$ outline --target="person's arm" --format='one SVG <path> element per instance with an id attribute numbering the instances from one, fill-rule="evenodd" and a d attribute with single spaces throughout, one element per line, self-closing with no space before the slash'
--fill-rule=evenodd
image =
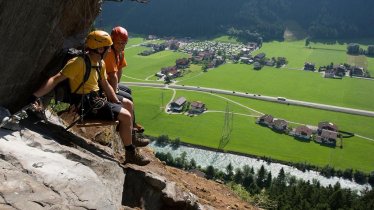
<path id="1" fill-rule="evenodd" d="M 45 95 L 51 91 L 56 85 L 66 79 L 68 78 L 62 74 L 60 72 L 54 76 L 50 77 L 38 90 L 33 93 L 33 95 L 37 97 L 41 97 Z"/>
<path id="2" fill-rule="evenodd" d="M 108 81 L 110 85 L 116 93 L 118 89 L 118 78 L 116 72 L 111 72 L 109 73 L 108 74 Z"/>
<path id="3" fill-rule="evenodd" d="M 117 85 L 118 87 L 118 83 L 122 82 L 121 81 L 122 73 L 122 69 L 124 68 L 119 68 L 117 72 L 116 71 L 117 79 Z"/>
<path id="4" fill-rule="evenodd" d="M 105 93 L 105 94 L 110 102 L 116 103 L 120 103 L 120 102 L 115 93 L 115 92 L 112 87 L 106 79 L 103 79 L 99 82 L 101 83 L 101 87 L 102 87 Z"/>

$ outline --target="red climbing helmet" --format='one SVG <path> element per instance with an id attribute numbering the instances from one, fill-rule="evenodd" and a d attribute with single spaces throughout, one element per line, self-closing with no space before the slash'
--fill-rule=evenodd
<path id="1" fill-rule="evenodd" d="M 127 43 L 128 39 L 128 33 L 126 29 L 122 27 L 118 26 L 114 28 L 113 28 L 111 33 L 111 37 L 113 41 L 118 41 Z"/>

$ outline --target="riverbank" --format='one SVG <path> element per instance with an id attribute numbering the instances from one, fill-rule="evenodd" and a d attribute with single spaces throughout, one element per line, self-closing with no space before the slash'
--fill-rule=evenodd
<path id="1" fill-rule="evenodd" d="M 189 162 L 193 158 L 197 164 L 204 168 L 210 165 L 217 169 L 224 170 L 230 162 L 234 168 L 241 168 L 245 165 L 247 165 L 254 168 L 255 171 L 259 170 L 262 165 L 269 171 L 272 173 L 273 177 L 277 176 L 282 167 L 285 173 L 294 176 L 299 179 L 312 182 L 316 180 L 320 182 L 322 186 L 326 187 L 330 185 L 332 186 L 339 182 L 342 188 L 350 189 L 360 194 L 360 192 L 366 189 L 371 189 L 371 186 L 369 184 L 361 185 L 353 181 L 348 180 L 337 177 L 332 177 L 328 178 L 323 176 L 318 172 L 310 170 L 304 172 L 294 167 L 278 163 L 272 163 L 256 158 L 239 155 L 236 154 L 226 153 L 206 149 L 201 147 L 200 148 L 182 145 L 175 149 L 172 145 L 162 146 L 158 146 L 154 140 L 150 145 L 156 152 L 169 153 L 175 158 L 179 156 L 184 152 L 186 152 L 186 158 Z"/>

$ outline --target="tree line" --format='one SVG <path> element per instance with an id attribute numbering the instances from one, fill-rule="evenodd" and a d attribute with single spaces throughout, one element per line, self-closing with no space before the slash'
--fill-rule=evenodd
<path id="1" fill-rule="evenodd" d="M 265 40 L 282 39 L 287 23 L 291 21 L 297 24 L 313 39 L 348 39 L 368 37 L 374 37 L 374 27 L 370 27 L 374 21 L 374 1 L 370 0 L 317 0 L 313 1 L 307 0 L 234 0 L 206 0 L 202 1 L 196 0 L 157 0 L 144 5 L 131 3 L 122 4 L 116 3 L 104 3 L 103 13 L 96 22 L 108 28 L 117 25 L 123 25 L 128 28 L 131 33 L 146 34 L 153 34 L 161 36 L 200 37 L 209 37 L 226 34 L 235 36 L 245 41 L 253 41 L 261 38 Z"/>
<path id="2" fill-rule="evenodd" d="M 186 157 L 186 152 L 183 152 L 179 157 L 173 158 L 170 153 L 161 153 L 157 152 L 156 155 L 161 161 L 165 161 L 167 165 L 186 170 L 197 169 L 205 173 L 205 177 L 227 185 L 244 200 L 258 207 L 266 209 L 350 209 L 359 210 L 374 209 L 374 190 L 366 190 L 360 195 L 349 189 L 343 189 L 338 182 L 333 186 L 323 187 L 317 180 L 309 181 L 300 180 L 293 176 L 284 172 L 282 167 L 277 176 L 275 176 L 262 165 L 260 169 L 255 171 L 253 167 L 246 165 L 241 168 L 234 169 L 230 162 L 223 171 L 211 166 L 202 169 L 193 158 L 189 162 Z"/>

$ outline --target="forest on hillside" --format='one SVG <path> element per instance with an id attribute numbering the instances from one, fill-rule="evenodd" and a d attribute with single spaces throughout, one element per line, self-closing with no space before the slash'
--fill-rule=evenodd
<path id="1" fill-rule="evenodd" d="M 314 39 L 346 39 L 374 37 L 374 27 L 371 27 L 374 21 L 374 1 L 370 0 L 274 0 L 180 0 L 151 0 L 146 4 L 141 4 L 130 2 L 121 3 L 105 1 L 103 7 L 103 11 L 97 22 L 101 27 L 110 28 L 116 25 L 126 26 L 130 32 L 138 34 L 152 34 L 160 36 L 168 36 L 202 38 L 212 37 L 227 34 L 235 36 L 245 40 L 252 40 L 261 37 L 265 40 L 282 39 L 285 30 L 290 22 L 297 25 L 308 36 Z"/>

